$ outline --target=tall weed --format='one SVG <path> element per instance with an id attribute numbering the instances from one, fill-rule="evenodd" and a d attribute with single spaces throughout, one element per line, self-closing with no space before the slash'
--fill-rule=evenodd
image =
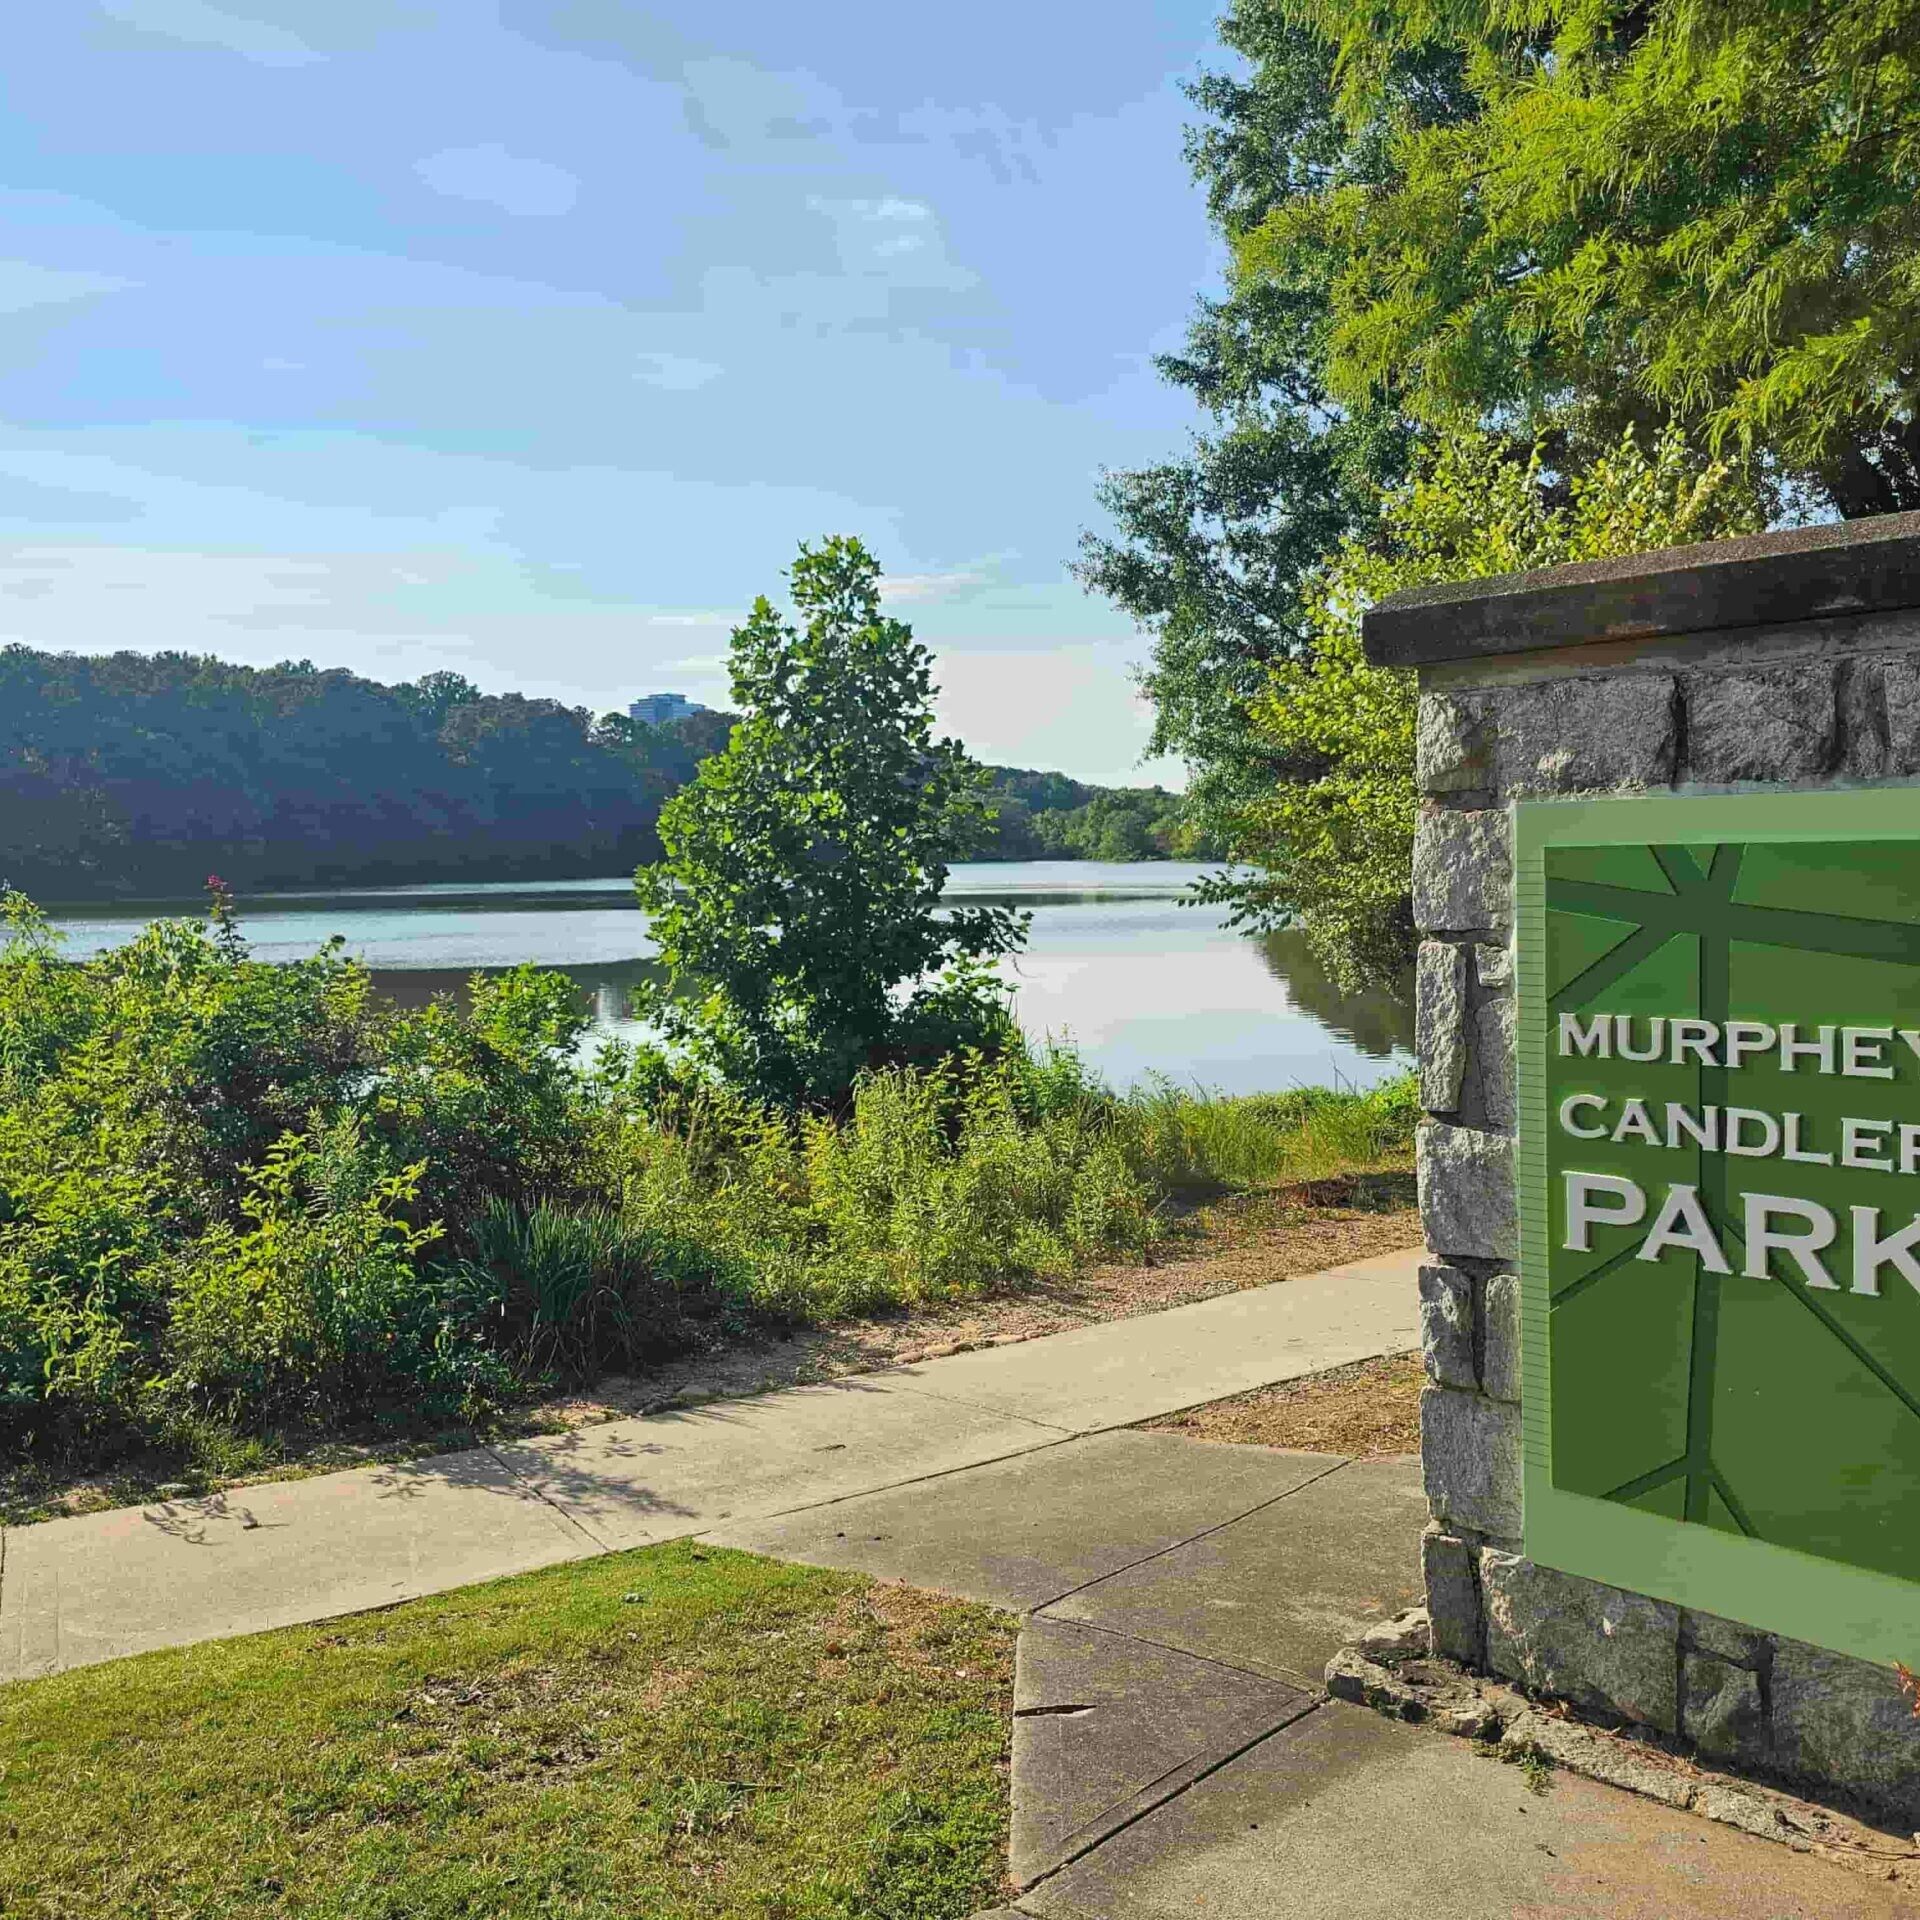
<path id="1" fill-rule="evenodd" d="M 700 1246 L 661 1232 L 614 1208 L 596 1207 L 571 1210 L 540 1201 L 526 1208 L 493 1196 L 472 1228 L 475 1254 L 448 1272 L 445 1297 L 458 1303 L 463 1321 L 486 1328 L 492 1341 L 523 1375 L 538 1378 L 557 1373 L 584 1378 L 605 1367 L 629 1368 L 667 1357 L 695 1343 L 704 1327 L 729 1319 L 731 1274 Z"/>
<path id="2" fill-rule="evenodd" d="M 1152 1184 L 1169 1191 L 1262 1187 L 1402 1164 L 1410 1150 L 1418 1111 L 1411 1076 L 1403 1074 L 1363 1094 L 1316 1087 L 1277 1094 L 1228 1097 L 1181 1089 L 1165 1078 L 1151 1082 L 1127 1098 L 1125 1123 L 1137 1167 Z"/>

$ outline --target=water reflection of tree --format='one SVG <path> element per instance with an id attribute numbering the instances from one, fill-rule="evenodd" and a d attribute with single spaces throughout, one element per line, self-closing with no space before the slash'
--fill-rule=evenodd
<path id="1" fill-rule="evenodd" d="M 620 1027 L 633 1021 L 632 992 L 639 981 L 660 971 L 656 963 L 644 958 L 607 962 L 546 963 L 546 970 L 566 974 L 575 984 L 577 1005 L 593 1019 L 597 1028 Z M 476 975 L 494 977 L 508 970 L 499 966 L 462 969 L 374 969 L 370 972 L 375 993 L 397 1007 L 417 1008 L 444 994 L 464 1008 L 471 1001 L 471 983 Z"/>
<path id="2" fill-rule="evenodd" d="M 1302 932 L 1287 930 L 1259 936 L 1258 943 L 1266 966 L 1285 986 L 1293 1004 L 1369 1057 L 1384 1058 L 1396 1051 L 1411 1051 L 1415 1040 L 1411 974 L 1394 992 L 1376 988 L 1353 994 L 1342 991 L 1312 955 Z"/>
<path id="3" fill-rule="evenodd" d="M 1313 958 L 1301 933 L 1285 931 L 1261 936 L 1256 941 L 1266 967 L 1286 987 L 1291 1004 L 1370 1058 L 1385 1058 L 1397 1051 L 1411 1052 L 1414 1042 L 1411 977 L 1400 995 L 1377 989 L 1355 994 L 1344 993 Z M 600 1029 L 623 1027 L 632 1020 L 631 990 L 640 979 L 656 971 L 656 962 L 639 958 L 608 962 L 578 962 L 554 966 L 574 980 L 581 1005 Z M 473 973 L 496 974 L 500 968 L 373 970 L 374 989 L 396 1006 L 421 1006 L 438 994 L 449 993 L 464 1006 Z"/>

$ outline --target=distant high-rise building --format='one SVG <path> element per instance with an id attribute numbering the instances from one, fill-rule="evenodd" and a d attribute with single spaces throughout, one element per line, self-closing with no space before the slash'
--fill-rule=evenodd
<path id="1" fill-rule="evenodd" d="M 663 692 L 638 698 L 630 704 L 629 714 L 634 721 L 650 726 L 659 726 L 709 709 L 679 693 Z"/>

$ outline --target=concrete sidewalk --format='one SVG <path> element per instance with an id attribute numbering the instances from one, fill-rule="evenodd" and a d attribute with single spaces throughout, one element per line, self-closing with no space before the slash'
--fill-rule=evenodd
<path id="1" fill-rule="evenodd" d="M 784 1558 L 858 1569 L 1019 1611 L 1008 1872 L 1017 1892 L 998 1920 L 1187 1920 L 1199 1913 L 1253 1920 L 1684 1920 L 1892 1920 L 1917 1913 L 1911 1889 L 1562 1770 L 1537 1794 L 1519 1771 L 1442 1732 L 1406 1726 L 1327 1697 L 1321 1676 L 1336 1648 L 1417 1597 L 1424 1502 L 1416 1463 L 1207 1444 L 1160 1432 L 1107 1431 L 923 1483 L 717 1531 L 717 1541 Z"/>
<path id="2" fill-rule="evenodd" d="M 785 1392 L 617 1422 L 518 1445 L 253 1487 L 213 1497 L 110 1512 L 0 1532 L 0 1681 L 161 1647 L 335 1616 L 536 1567 L 813 1508 L 1027 1454 L 1228 1395 L 1418 1344 L 1416 1252 L 1403 1252 L 1150 1315 Z"/>

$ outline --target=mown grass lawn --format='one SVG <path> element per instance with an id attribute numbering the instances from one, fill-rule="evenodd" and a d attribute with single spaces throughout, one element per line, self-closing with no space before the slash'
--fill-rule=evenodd
<path id="1" fill-rule="evenodd" d="M 501 1581 L 366 1616 L 146 1656 L 0 1689 L 0 1912 L 10 1920 L 287 1915 L 422 1920 L 438 1916 L 754 1916 L 956 1920 L 994 1902 L 1003 1872 L 1014 1625 L 1005 1615 L 862 1579 L 681 1543 Z"/>

